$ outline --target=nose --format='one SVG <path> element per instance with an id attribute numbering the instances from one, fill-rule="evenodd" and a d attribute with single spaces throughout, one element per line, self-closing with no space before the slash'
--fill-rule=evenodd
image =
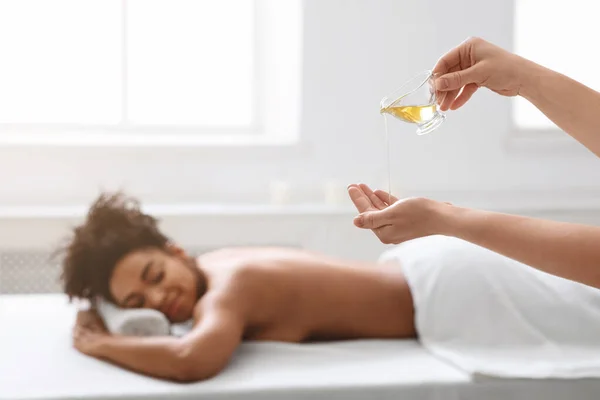
<path id="1" fill-rule="evenodd" d="M 146 297 L 147 307 L 160 311 L 163 302 L 164 296 L 164 291 L 157 287 L 149 288 L 146 293 Z"/>

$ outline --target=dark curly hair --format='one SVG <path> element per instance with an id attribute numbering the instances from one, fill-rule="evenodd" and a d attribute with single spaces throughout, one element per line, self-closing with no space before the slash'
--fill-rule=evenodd
<path id="1" fill-rule="evenodd" d="M 54 252 L 54 257 L 62 256 L 62 269 L 61 280 L 63 284 L 63 289 L 70 299 L 77 298 L 87 299 L 94 302 L 98 297 L 114 302 L 109 286 L 109 282 L 116 263 L 132 251 L 152 247 L 164 249 L 170 240 L 160 232 L 155 218 L 141 211 L 139 201 L 119 191 L 114 193 L 101 193 L 91 206 L 83 223 L 73 228 L 72 236 L 66 239 L 66 244 Z"/>

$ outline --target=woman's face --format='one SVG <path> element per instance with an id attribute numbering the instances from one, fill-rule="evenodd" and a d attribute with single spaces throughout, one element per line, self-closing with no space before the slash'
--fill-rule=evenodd
<path id="1" fill-rule="evenodd" d="M 128 254 L 117 262 L 110 281 L 110 290 L 118 306 L 126 308 L 150 308 L 162 312 L 173 323 L 188 321 L 192 317 L 194 308 L 198 299 L 203 293 L 198 293 L 206 284 L 205 279 L 193 260 L 187 257 L 183 250 L 171 245 L 165 249 L 151 248 L 137 250 Z"/>

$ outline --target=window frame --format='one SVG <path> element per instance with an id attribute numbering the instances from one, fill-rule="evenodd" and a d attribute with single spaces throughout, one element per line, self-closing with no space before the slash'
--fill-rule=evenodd
<path id="1" fill-rule="evenodd" d="M 580 144 L 563 131 L 556 125 L 544 128 L 538 127 L 526 127 L 517 123 L 516 116 L 519 100 L 518 96 L 510 99 L 509 109 L 509 131 L 507 139 L 504 144 L 506 149 L 513 152 L 538 153 L 565 153 L 580 154 L 585 151 Z M 518 54 L 519 48 L 518 44 L 519 38 L 518 22 L 519 6 L 519 0 L 513 1 L 512 24 L 510 30 L 512 36 L 510 41 L 511 47 L 511 51 Z"/>
<path id="2" fill-rule="evenodd" d="M 274 0 L 257 0 L 254 4 L 254 43 L 252 123 L 244 127 L 170 124 L 160 125 L 129 124 L 126 119 L 127 111 L 127 0 L 120 0 L 122 9 L 121 28 L 122 73 L 121 98 L 121 122 L 116 125 L 86 124 L 26 123 L 0 123 L 0 146 L 60 146 L 95 147 L 100 146 L 115 147 L 128 146 L 191 147 L 244 147 L 301 146 L 300 129 L 303 34 L 303 5 L 301 0 L 286 0 L 287 6 L 295 8 L 294 23 L 281 24 L 293 38 L 294 42 L 289 46 L 297 55 L 295 70 L 291 72 L 293 89 L 289 97 L 296 97 L 291 103 L 292 115 L 282 122 L 272 115 L 269 105 L 281 103 L 282 82 L 273 83 L 265 78 L 275 69 L 295 69 L 291 64 L 285 65 L 287 61 L 276 54 L 277 45 L 272 44 L 278 35 L 274 31 L 272 18 L 277 14 L 277 6 L 284 4 Z"/>

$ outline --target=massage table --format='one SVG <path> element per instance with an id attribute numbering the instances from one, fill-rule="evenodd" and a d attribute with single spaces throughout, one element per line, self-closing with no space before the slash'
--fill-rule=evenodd
<path id="1" fill-rule="evenodd" d="M 72 347 L 71 333 L 76 311 L 63 294 L 21 294 L 17 295 L 0 295 L 0 399 L 23 400 L 72 400 L 211 399 L 237 400 L 272 399 L 290 400 L 315 398 L 334 399 L 356 399 L 453 400 L 522 399 L 533 400 L 600 399 L 600 380 L 536 380 L 476 379 L 431 355 L 414 340 L 359 340 L 309 344 L 293 344 L 273 342 L 246 342 L 239 347 L 226 369 L 213 379 L 195 383 L 175 383 L 143 376 L 81 354 Z"/>

